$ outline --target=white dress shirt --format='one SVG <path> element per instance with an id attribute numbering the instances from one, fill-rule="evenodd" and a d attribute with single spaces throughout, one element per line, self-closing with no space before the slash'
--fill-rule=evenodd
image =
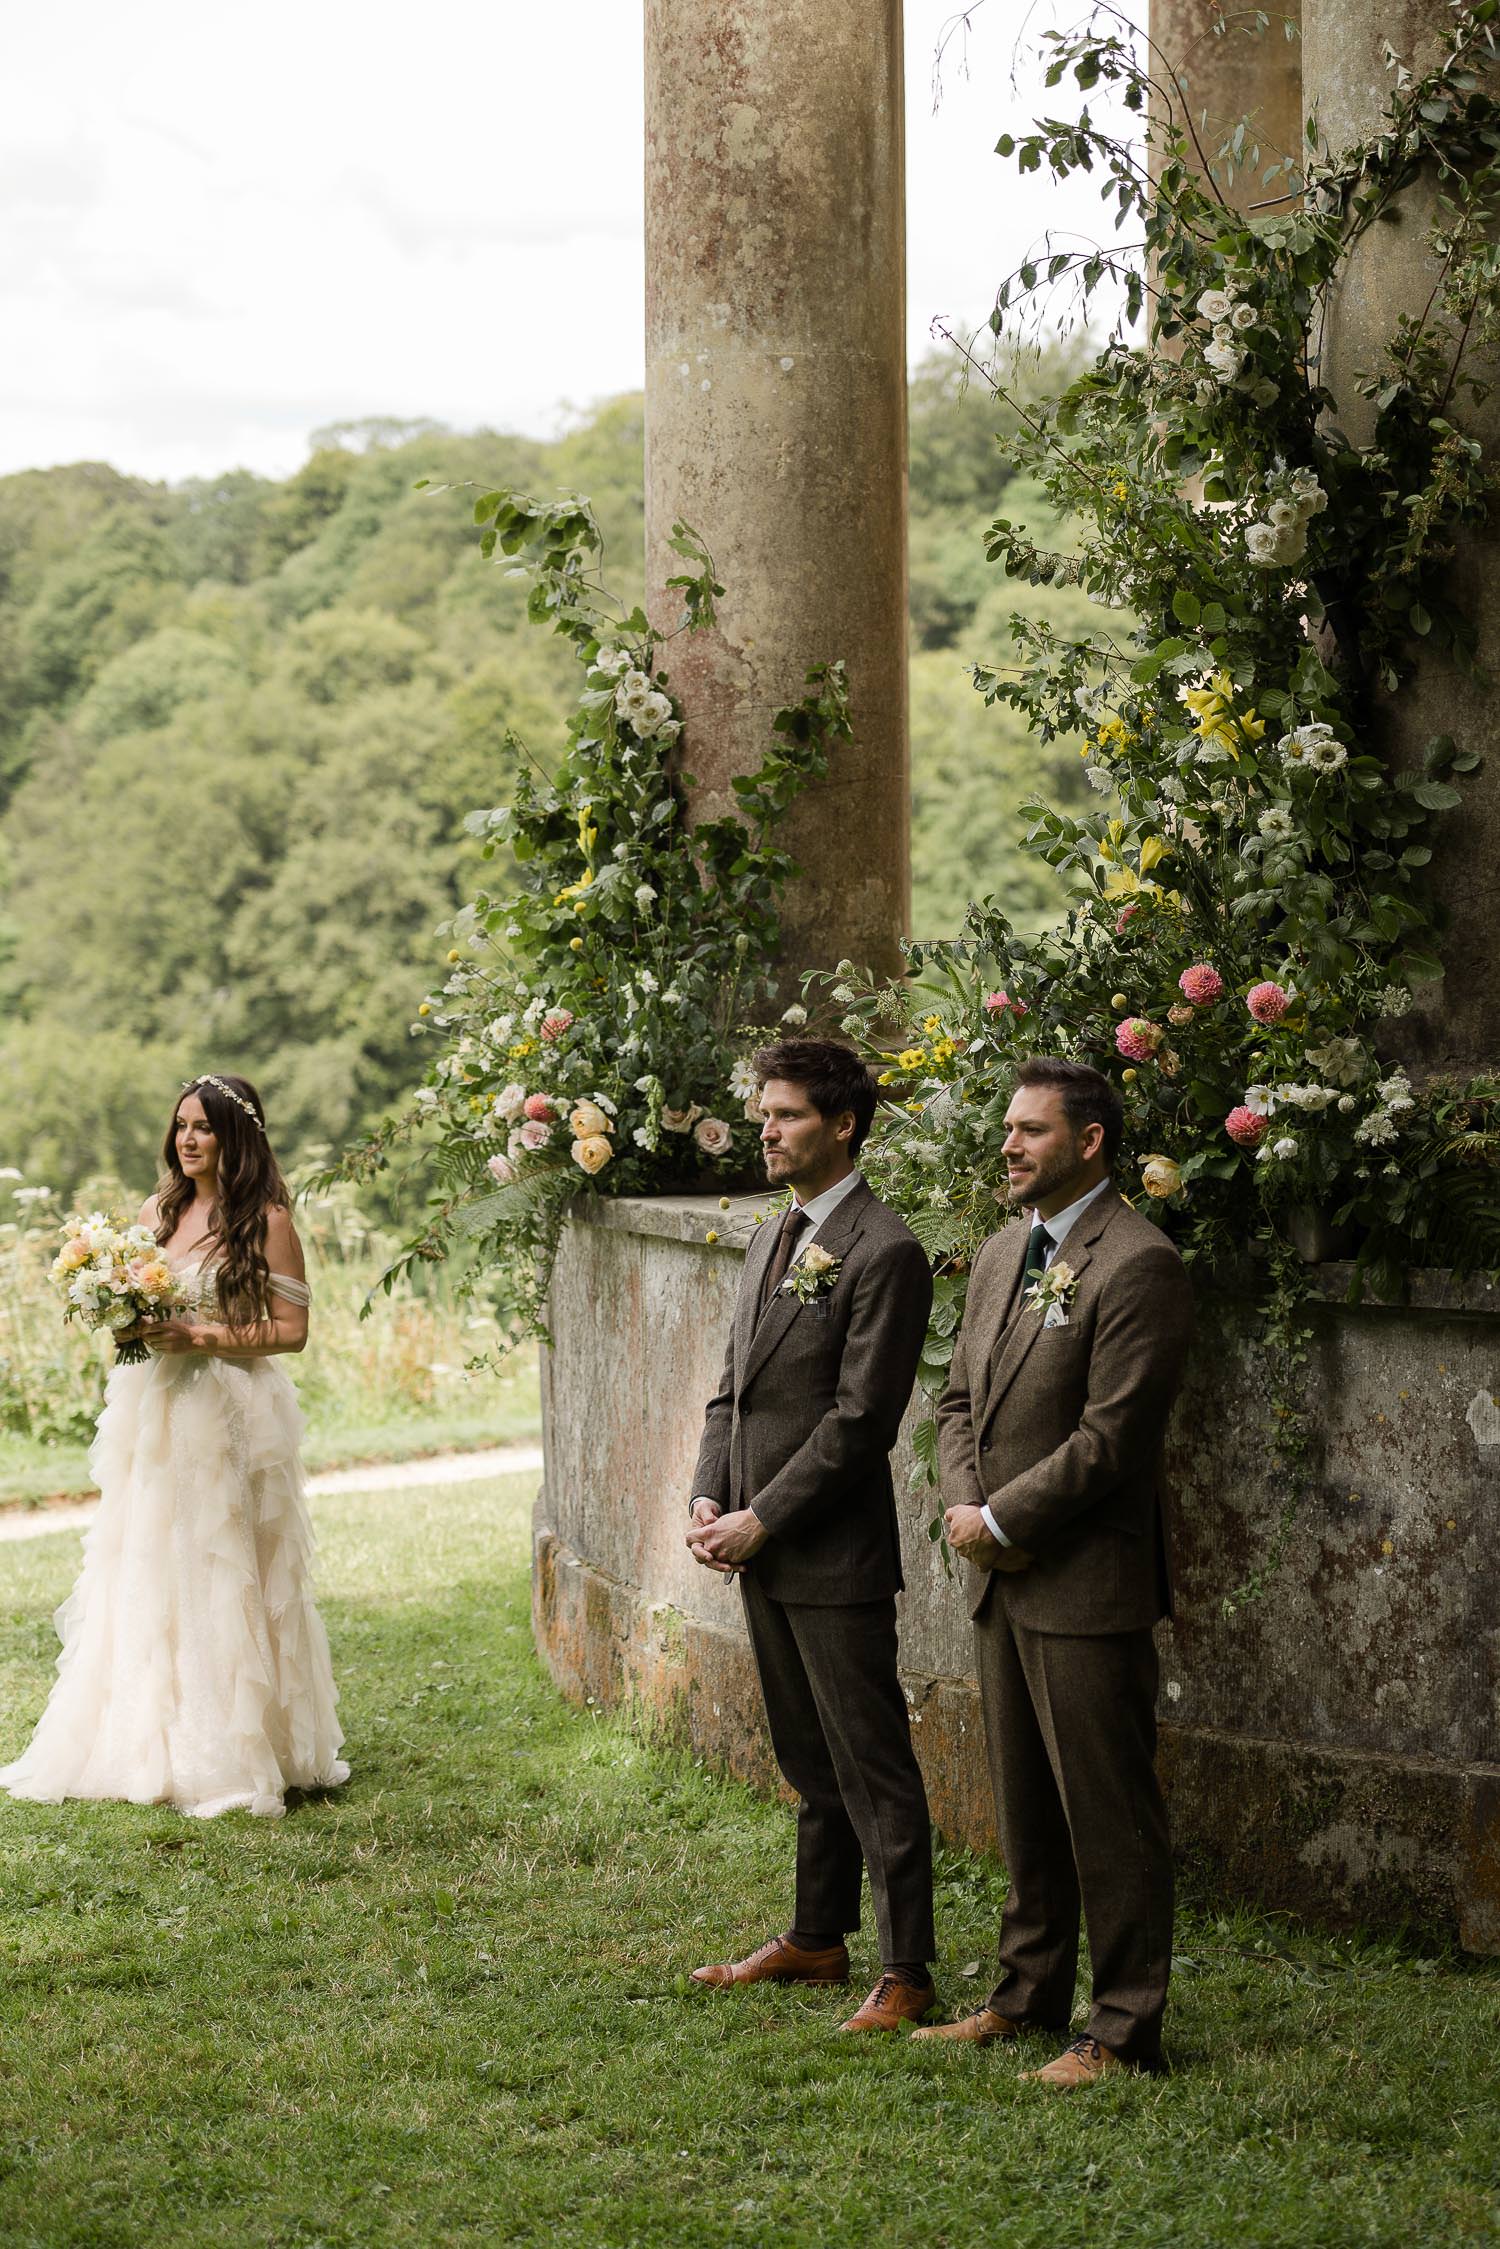
<path id="1" fill-rule="evenodd" d="M 1051 1243 L 1046 1252 L 1043 1270 L 1051 1266 L 1067 1234 L 1091 1204 L 1110 1188 L 1112 1182 L 1106 1177 L 1081 1196 L 1045 1221 L 1034 1214 L 1033 1228 L 1044 1225 Z M 1000 1545 L 1007 1546 L 1013 1543 L 998 1524 L 987 1501 L 981 1505 L 981 1514 L 987 1528 Z"/>
<path id="2" fill-rule="evenodd" d="M 791 1266 L 799 1262 L 824 1222 L 861 1181 L 862 1175 L 857 1169 L 852 1171 L 832 1186 L 804 1202 L 793 1189 L 793 1203 L 804 1212 L 808 1222 L 803 1231 L 790 1261 Z M 698 1498 L 707 1495 L 695 1495 L 692 1505 L 696 1505 Z"/>

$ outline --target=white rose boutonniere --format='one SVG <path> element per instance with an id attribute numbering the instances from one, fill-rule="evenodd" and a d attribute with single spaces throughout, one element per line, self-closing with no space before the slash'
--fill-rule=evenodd
<path id="1" fill-rule="evenodd" d="M 832 1256 L 814 1241 L 808 1248 L 781 1284 L 782 1292 L 793 1295 L 807 1305 L 831 1293 L 840 1272 L 843 1259 Z"/>
<path id="2" fill-rule="evenodd" d="M 1068 1311 L 1078 1287 L 1078 1275 L 1063 1260 L 1055 1260 L 1024 1292 L 1022 1302 L 1024 1307 L 1039 1313 L 1044 1326 L 1067 1325 Z"/>

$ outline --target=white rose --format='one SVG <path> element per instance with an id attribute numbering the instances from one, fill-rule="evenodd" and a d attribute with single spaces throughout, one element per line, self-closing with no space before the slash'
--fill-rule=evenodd
<path id="1" fill-rule="evenodd" d="M 647 674 L 638 669 L 631 669 L 626 671 L 620 683 L 620 694 L 635 697 L 644 697 L 652 692 L 650 679 Z"/>
<path id="2" fill-rule="evenodd" d="M 1248 395 L 1255 406 L 1263 408 L 1274 403 L 1279 396 L 1279 388 L 1275 381 L 1263 375 L 1257 375 L 1247 385 Z"/>
<path id="3" fill-rule="evenodd" d="M 1244 353 L 1230 342 L 1215 339 L 1205 349 L 1204 358 L 1223 383 L 1233 382 L 1239 373 L 1244 361 Z"/>
<path id="4" fill-rule="evenodd" d="M 505 1121 L 510 1122 L 520 1115 L 526 1099 L 526 1087 L 513 1082 L 504 1087 L 494 1098 L 493 1106 L 496 1113 Z"/>
<path id="5" fill-rule="evenodd" d="M 693 1136 L 698 1147 L 711 1158 L 717 1158 L 727 1153 L 732 1145 L 732 1129 L 726 1121 L 712 1116 L 705 1116 L 696 1125 Z"/>
<path id="6" fill-rule="evenodd" d="M 1230 324 L 1234 330 L 1244 332 L 1257 325 L 1259 316 L 1254 307 L 1244 301 L 1233 304 L 1228 316 Z"/>
<path id="7" fill-rule="evenodd" d="M 1215 327 L 1231 316 L 1234 300 L 1227 291 L 1220 289 L 1208 289 L 1199 296 L 1197 311 L 1199 317 Z"/>
<path id="8" fill-rule="evenodd" d="M 1277 568 L 1282 562 L 1281 541 L 1275 528 L 1269 523 L 1256 523 L 1248 526 L 1245 532 L 1245 544 L 1248 561 L 1256 568 Z"/>
<path id="9" fill-rule="evenodd" d="M 1299 521 L 1299 511 L 1292 501 L 1283 498 L 1273 500 L 1267 511 L 1267 517 L 1272 526 L 1279 531 L 1295 528 Z"/>

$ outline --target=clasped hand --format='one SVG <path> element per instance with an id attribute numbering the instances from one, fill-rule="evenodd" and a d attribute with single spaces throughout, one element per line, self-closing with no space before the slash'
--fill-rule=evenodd
<path id="1" fill-rule="evenodd" d="M 944 1517 L 944 1526 L 949 1545 L 960 1557 L 981 1568 L 1013 1575 L 1027 1568 L 1032 1558 L 1029 1552 L 1013 1544 L 1005 1546 L 993 1537 L 979 1506 L 960 1504 L 946 1509 Z"/>
<path id="2" fill-rule="evenodd" d="M 713 1501 L 699 1500 L 694 1505 L 686 1543 L 696 1562 L 721 1574 L 732 1574 L 758 1551 L 770 1534 L 749 1507 L 725 1514 Z"/>
<path id="3" fill-rule="evenodd" d="M 132 1333 L 154 1353 L 173 1355 L 197 1352 L 204 1349 L 204 1338 L 201 1330 L 182 1320 L 169 1319 L 160 1321 L 142 1320 Z"/>

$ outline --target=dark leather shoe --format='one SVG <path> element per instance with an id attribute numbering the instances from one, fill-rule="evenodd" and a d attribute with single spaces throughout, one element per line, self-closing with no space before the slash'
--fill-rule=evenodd
<path id="1" fill-rule="evenodd" d="M 838 2027 L 844 2032 L 897 2031 L 903 2023 L 919 2023 L 935 2004 L 935 1988 L 930 1980 L 920 1986 L 911 1985 L 899 1977 L 886 1973 L 881 1976 L 868 1996 L 855 2013 Z"/>
<path id="2" fill-rule="evenodd" d="M 845 1945 L 809 1950 L 793 1945 L 784 1935 L 773 1937 L 744 1959 L 736 1962 L 705 1965 L 692 1971 L 693 1980 L 709 1987 L 721 1988 L 764 1981 L 809 1983 L 819 1985 L 845 1983 L 849 1975 L 849 1956 Z"/>
<path id="3" fill-rule="evenodd" d="M 1023 2079 L 1043 2084 L 1054 2090 L 1071 2091 L 1091 2085 L 1109 2073 L 1130 2070 L 1133 2066 L 1089 2034 L 1077 2038 L 1051 2062 L 1036 2070 L 1021 2073 Z"/>
<path id="4" fill-rule="evenodd" d="M 939 2040 L 950 2042 L 966 2042 L 981 2046 L 997 2041 L 1014 2039 L 1019 2035 L 1020 2025 L 986 2005 L 953 2022 L 922 2027 L 912 2033 L 914 2039 Z"/>

